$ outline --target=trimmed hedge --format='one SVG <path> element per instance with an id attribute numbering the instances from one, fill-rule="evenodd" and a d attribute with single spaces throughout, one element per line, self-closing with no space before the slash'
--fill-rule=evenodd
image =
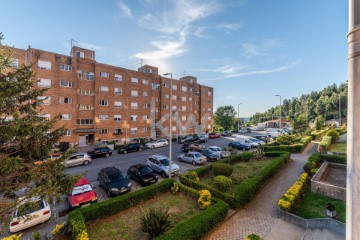
<path id="1" fill-rule="evenodd" d="M 312 137 L 310 136 L 306 136 L 302 138 L 301 138 L 300 142 L 296 144 L 288 145 L 273 145 L 275 144 L 269 145 L 269 144 L 262 146 L 262 147 L 265 152 L 276 151 L 284 151 L 292 153 L 299 153 L 303 151 L 308 144 L 312 141 Z"/>
<path id="2" fill-rule="evenodd" d="M 309 176 L 315 175 L 314 174 L 314 173 L 310 171 L 313 169 L 318 169 L 324 161 L 326 161 L 334 163 L 345 164 L 347 163 L 347 159 L 346 156 L 342 155 L 331 155 L 318 153 L 314 153 L 308 158 L 308 162 L 305 164 L 303 168 L 305 172 L 309 174 Z"/>
<path id="3" fill-rule="evenodd" d="M 231 175 L 233 171 L 233 166 L 227 163 L 214 163 L 212 167 L 213 174 L 216 176 L 220 175 L 225 176 L 227 177 Z"/>
<path id="4" fill-rule="evenodd" d="M 312 132 L 311 131 L 311 135 L 313 139 L 313 140 L 318 139 L 324 136 L 325 134 L 328 130 L 328 128 L 326 128 L 322 130 L 316 130 Z"/>
<path id="5" fill-rule="evenodd" d="M 328 149 L 328 148 L 332 142 L 332 137 L 330 136 L 324 136 L 322 140 L 319 144 L 318 146 L 318 150 L 319 152 L 323 152 Z"/>
<path id="6" fill-rule="evenodd" d="M 339 132 L 334 129 L 330 130 L 326 133 L 326 136 L 330 136 L 332 139 L 332 143 L 335 143 L 340 137 L 340 136 Z"/>
<path id="7" fill-rule="evenodd" d="M 84 230 L 86 231 L 86 226 L 85 222 L 108 216 L 128 208 L 135 206 L 144 201 L 150 199 L 163 192 L 169 191 L 176 180 L 171 179 L 167 179 L 157 184 L 148 186 L 139 190 L 120 196 L 87 206 L 86 208 L 79 208 L 69 213 L 69 226 L 72 233 L 73 239 L 76 239 L 79 234 Z M 225 218 L 228 211 L 228 204 L 216 198 L 212 198 L 213 202 L 212 206 L 195 215 L 190 219 L 175 226 L 168 231 L 175 231 L 178 233 L 187 233 L 188 231 L 197 236 L 203 236 L 209 229 L 206 228 L 190 227 L 195 226 L 196 222 L 191 222 L 200 220 L 203 222 L 211 223 L 210 229 Z M 199 196 L 198 191 L 185 186 L 179 183 L 179 190 L 185 194 L 194 197 L 195 202 Z M 208 213 L 208 209 L 211 209 L 210 213 Z M 169 234 L 167 231 L 163 235 Z M 161 239 L 162 235 L 158 238 Z M 175 237 L 170 239 L 176 239 Z M 186 226 L 182 225 L 186 224 Z"/>
<path id="8" fill-rule="evenodd" d="M 206 189 L 210 191 L 213 196 L 221 199 L 228 203 L 231 208 L 235 209 L 243 206 L 248 203 L 258 190 L 264 182 L 268 179 L 285 163 L 290 159 L 290 153 L 286 152 L 266 152 L 265 155 L 267 157 L 275 157 L 275 159 L 271 159 L 272 162 L 264 168 L 256 175 L 249 179 L 244 181 L 236 187 L 235 194 L 224 193 L 223 191 L 220 191 L 214 187 L 201 182 L 196 182 L 186 177 L 186 173 L 179 176 L 180 180 L 183 184 L 198 190 Z M 249 157 L 249 153 L 242 153 L 237 155 L 233 159 L 232 165 L 237 162 L 244 161 Z M 205 168 L 209 171 L 199 170 L 202 174 L 201 176 L 199 173 L 199 177 L 205 176 L 206 174 L 210 172 L 211 168 Z M 195 169 L 192 171 L 196 171 L 199 169 Z"/>
<path id="9" fill-rule="evenodd" d="M 288 190 L 278 202 L 278 204 L 279 208 L 285 211 L 290 212 L 294 208 L 296 203 L 299 202 L 300 199 L 304 192 L 306 188 L 307 179 L 308 175 L 307 173 L 304 173 L 300 175 L 300 176 L 297 180 Z"/>

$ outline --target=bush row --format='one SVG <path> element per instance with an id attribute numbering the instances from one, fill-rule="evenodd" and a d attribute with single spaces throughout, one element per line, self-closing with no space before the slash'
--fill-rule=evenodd
<path id="1" fill-rule="evenodd" d="M 311 131 L 311 135 L 314 140 L 317 139 L 321 138 L 325 135 L 328 130 L 328 128 L 326 128 L 322 130 L 316 130 L 312 132 Z"/>
<path id="2" fill-rule="evenodd" d="M 91 205 L 84 208 L 77 209 L 69 213 L 69 225 L 72 232 L 73 239 L 77 239 L 77 238 L 81 232 L 86 231 L 86 221 L 89 221 L 104 217 L 109 216 L 125 209 L 138 205 L 139 203 L 152 198 L 163 192 L 169 191 L 176 180 L 171 179 L 167 179 L 159 183 L 149 186 L 133 192 L 97 203 Z M 190 226 L 195 226 L 196 222 L 192 222 L 200 220 L 209 223 L 210 229 L 219 222 L 223 220 L 227 214 L 228 210 L 228 204 L 219 199 L 213 198 L 213 205 L 207 209 L 202 211 L 187 221 L 181 223 L 168 231 L 174 231 L 178 234 L 182 233 L 182 235 L 186 234 L 189 230 L 193 234 L 200 237 L 206 233 L 209 229 L 205 227 L 201 228 Z M 179 185 L 179 190 L 185 194 L 193 197 L 196 201 L 200 193 L 195 190 L 180 184 Z M 187 240 L 192 238 L 183 238 Z M 173 240 L 177 238 L 169 238 Z M 166 232 L 165 234 L 170 234 Z"/>
<path id="3" fill-rule="evenodd" d="M 268 144 L 262 147 L 265 152 L 276 151 L 286 151 L 292 153 L 299 153 L 303 151 L 307 145 L 311 142 L 312 138 L 311 136 L 306 136 L 302 138 L 301 138 L 299 143 L 290 145 L 276 145 L 272 144 L 270 145 Z M 271 143 L 275 143 L 277 142 L 273 142 Z"/>
<path id="4" fill-rule="evenodd" d="M 307 173 L 302 173 L 304 174 L 301 174 L 297 181 L 293 184 L 278 202 L 278 204 L 279 208 L 290 213 L 296 204 L 300 199 L 306 188 L 307 179 L 308 175 Z"/>
<path id="5" fill-rule="evenodd" d="M 322 140 L 319 144 L 318 146 L 318 150 L 319 152 L 323 152 L 326 151 L 332 142 L 332 137 L 330 136 L 324 136 Z"/>
<path id="6" fill-rule="evenodd" d="M 346 156 L 342 155 L 331 155 L 318 153 L 314 153 L 308 158 L 308 162 L 303 166 L 304 171 L 310 175 L 313 175 L 321 165 L 324 161 L 332 162 L 333 163 L 346 164 L 347 161 Z"/>
<path id="7" fill-rule="evenodd" d="M 270 159 L 271 163 L 264 168 L 256 175 L 249 179 L 244 181 L 236 187 L 235 194 L 230 194 L 219 190 L 211 186 L 201 182 L 195 181 L 188 177 L 189 173 L 187 173 L 180 175 L 180 180 L 183 184 L 198 190 L 206 189 L 210 191 L 213 196 L 221 199 L 228 203 L 231 208 L 235 209 L 243 206 L 248 203 L 263 183 L 268 179 L 286 162 L 290 159 L 290 153 L 286 152 L 269 152 L 265 153 L 265 157 L 274 157 L 274 159 Z M 249 158 L 249 153 L 243 153 L 236 155 L 230 163 L 233 164 L 240 161 L 244 161 Z M 195 169 L 193 171 L 197 172 L 200 177 L 210 173 L 211 169 L 211 164 L 210 167 L 201 170 Z"/>

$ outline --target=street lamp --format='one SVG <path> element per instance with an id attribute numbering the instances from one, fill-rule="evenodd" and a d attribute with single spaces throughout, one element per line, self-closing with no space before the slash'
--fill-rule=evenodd
<path id="1" fill-rule="evenodd" d="M 240 129 L 239 130 L 240 125 L 240 121 L 239 112 L 239 106 L 243 103 L 239 103 L 238 106 L 238 133 Z"/>
<path id="2" fill-rule="evenodd" d="M 173 78 L 172 77 L 172 73 L 165 73 L 164 76 L 166 76 L 170 75 L 170 107 L 170 111 L 169 122 L 170 120 L 169 127 L 170 134 L 169 149 L 169 179 L 171 178 L 172 162 L 172 82 Z"/>
<path id="3" fill-rule="evenodd" d="M 279 96 L 280 98 L 280 130 L 282 127 L 282 120 L 281 107 L 281 95 L 276 95 L 274 96 Z"/>

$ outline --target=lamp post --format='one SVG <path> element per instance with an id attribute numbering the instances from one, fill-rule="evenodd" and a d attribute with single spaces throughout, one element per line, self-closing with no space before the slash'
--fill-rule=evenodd
<path id="1" fill-rule="evenodd" d="M 165 73 L 164 76 L 166 76 L 170 75 L 170 111 L 169 122 L 170 120 L 169 127 L 170 134 L 169 149 L 169 179 L 171 178 L 172 162 L 172 82 L 173 78 L 172 77 L 172 73 Z"/>
<path id="2" fill-rule="evenodd" d="M 240 121 L 239 112 L 239 106 L 243 103 L 239 103 L 238 106 L 238 133 L 240 129 L 239 130 L 240 125 Z"/>
<path id="3" fill-rule="evenodd" d="M 274 96 L 279 96 L 280 98 L 280 123 L 279 121 L 280 125 L 280 130 L 282 127 L 282 119 L 281 106 L 281 95 L 276 95 Z"/>

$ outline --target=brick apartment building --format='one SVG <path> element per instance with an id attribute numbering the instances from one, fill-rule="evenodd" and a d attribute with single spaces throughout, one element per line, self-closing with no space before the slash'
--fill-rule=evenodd
<path id="1" fill-rule="evenodd" d="M 61 114 L 61 120 L 57 123 L 59 127 L 65 125 L 68 131 L 61 141 L 69 142 L 80 146 L 113 140 L 122 143 L 141 138 L 158 138 L 164 136 L 169 136 L 170 92 L 170 78 L 159 75 L 157 67 L 147 65 L 140 67 L 137 71 L 96 62 L 94 51 L 74 46 L 68 56 L 31 48 L 25 49 L 11 48 L 16 65 L 32 64 L 37 87 L 48 88 L 47 95 L 43 96 L 42 115 L 46 117 L 52 117 Z M 172 132 L 175 136 L 209 131 L 213 130 L 213 88 L 198 84 L 196 77 L 186 76 L 177 80 L 173 79 L 172 94 L 173 113 Z"/>

